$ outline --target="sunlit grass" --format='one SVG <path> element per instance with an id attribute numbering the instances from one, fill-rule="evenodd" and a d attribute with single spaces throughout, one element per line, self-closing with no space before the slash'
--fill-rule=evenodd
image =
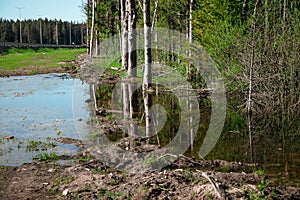
<path id="1" fill-rule="evenodd" d="M 53 49 L 45 48 L 37 51 L 30 49 L 25 50 L 23 49 L 12 49 L 3 55 L 0 56 L 0 66 L 2 70 L 9 70 L 24 67 L 46 67 L 48 68 L 60 66 L 66 66 L 65 61 L 75 60 L 76 56 L 80 54 L 85 53 L 86 49 L 68 49 L 64 48 L 58 49 Z"/>

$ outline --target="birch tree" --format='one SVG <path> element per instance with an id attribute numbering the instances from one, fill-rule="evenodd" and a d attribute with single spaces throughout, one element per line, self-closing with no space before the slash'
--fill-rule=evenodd
<path id="1" fill-rule="evenodd" d="M 144 0 L 143 3 L 143 13 L 144 33 L 144 67 L 143 86 L 143 90 L 145 90 L 151 87 L 152 80 L 151 71 L 151 63 L 152 59 L 151 54 L 151 31 L 150 12 L 150 0 Z"/>
<path id="2" fill-rule="evenodd" d="M 193 0 L 189 0 L 189 17 L 187 25 L 187 31 L 188 29 L 187 34 L 188 39 L 190 46 L 192 43 L 192 21 L 193 17 L 192 19 L 193 4 Z M 190 69 L 191 65 L 192 64 L 188 63 L 186 68 L 186 72 L 188 77 L 190 76 Z M 191 54 L 191 50 L 188 50 L 188 55 L 190 58 Z"/>
<path id="3" fill-rule="evenodd" d="M 131 77 L 136 77 L 136 67 L 137 63 L 136 48 L 136 11 L 135 0 L 127 0 L 127 7 L 126 5 L 128 12 L 128 55 L 128 76 Z"/>
<path id="4" fill-rule="evenodd" d="M 90 57 L 92 57 L 93 41 L 94 24 L 95 18 L 95 0 L 92 0 L 92 20 L 91 24 L 90 37 L 90 44 L 89 48 L 90 46 L 89 51 Z"/>
<path id="5" fill-rule="evenodd" d="M 144 72 L 142 88 L 143 90 L 143 98 L 145 111 L 146 131 L 146 137 L 150 136 L 151 134 L 151 120 L 150 116 L 151 98 L 151 94 L 149 94 L 146 90 L 150 88 L 151 86 L 152 81 L 151 70 L 151 60 L 152 62 L 151 53 L 151 32 L 150 11 L 150 0 L 144 0 L 143 3 L 143 13 L 144 33 Z"/>
<path id="6" fill-rule="evenodd" d="M 127 70 L 128 68 L 128 14 L 126 11 L 126 2 L 129 0 L 120 0 L 121 21 L 121 29 L 122 29 L 121 33 L 121 37 L 122 55 L 121 54 L 122 69 Z"/>

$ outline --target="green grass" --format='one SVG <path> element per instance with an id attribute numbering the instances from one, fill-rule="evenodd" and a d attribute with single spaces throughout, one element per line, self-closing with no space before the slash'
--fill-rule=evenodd
<path id="1" fill-rule="evenodd" d="M 55 49 L 44 48 L 36 51 L 29 49 L 23 50 L 25 49 L 10 49 L 4 54 L 0 56 L 0 66 L 2 70 L 8 70 L 15 69 L 23 67 L 40 67 L 42 66 L 48 68 L 60 66 L 67 66 L 62 62 L 66 61 L 75 60 L 76 56 L 80 54 L 85 53 L 86 49 L 65 49 L 67 48 Z"/>

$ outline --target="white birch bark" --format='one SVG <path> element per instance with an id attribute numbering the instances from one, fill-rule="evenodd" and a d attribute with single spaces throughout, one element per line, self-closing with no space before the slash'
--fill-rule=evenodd
<path id="1" fill-rule="evenodd" d="M 90 57 L 92 57 L 93 41 L 93 34 L 94 28 L 95 12 L 95 8 L 94 10 L 95 6 L 95 0 L 92 0 L 92 21 L 90 35 L 90 49 L 89 54 L 90 52 Z"/>
<path id="2" fill-rule="evenodd" d="M 126 11 L 126 4 L 128 0 L 120 0 L 121 12 L 121 25 L 122 29 L 121 34 L 121 44 L 122 53 L 121 57 L 122 63 L 122 69 L 128 69 L 128 15 Z"/>
<path id="3" fill-rule="evenodd" d="M 143 3 L 143 11 L 144 31 L 144 67 L 143 86 L 143 90 L 147 89 L 150 87 L 151 87 L 152 80 L 151 71 L 151 60 L 152 62 L 151 53 L 151 32 L 150 13 L 150 0 L 144 0 Z"/>
<path id="4" fill-rule="evenodd" d="M 128 76 L 131 77 L 136 77 L 136 63 L 137 65 L 136 56 L 136 17 L 135 0 L 127 0 L 128 2 L 127 9 L 126 9 L 128 13 Z"/>

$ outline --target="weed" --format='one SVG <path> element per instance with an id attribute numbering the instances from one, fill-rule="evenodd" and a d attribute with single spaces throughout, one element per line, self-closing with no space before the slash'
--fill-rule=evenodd
<path id="1" fill-rule="evenodd" d="M 211 199 L 211 195 L 208 191 L 207 193 L 206 191 L 205 196 L 207 199 Z"/>
<path id="2" fill-rule="evenodd" d="M 81 157 L 79 157 L 77 158 L 78 162 L 84 162 L 85 160 L 85 158 Z"/>
<path id="3" fill-rule="evenodd" d="M 272 197 L 275 197 L 276 193 L 276 190 L 274 189 L 272 189 L 271 194 Z"/>
<path id="4" fill-rule="evenodd" d="M 61 136 L 61 131 L 59 129 L 56 134 L 57 136 Z"/>
<path id="5" fill-rule="evenodd" d="M 89 154 L 86 159 L 88 161 L 92 160 L 92 158 Z"/>
<path id="6" fill-rule="evenodd" d="M 57 194 L 59 190 L 57 186 L 52 188 L 49 190 L 50 195 L 51 194 Z"/>
<path id="7" fill-rule="evenodd" d="M 38 151 L 38 146 L 43 143 L 40 141 L 38 141 L 30 140 L 27 145 L 26 150 L 27 151 Z"/>
<path id="8" fill-rule="evenodd" d="M 38 157 L 38 160 L 43 161 L 57 160 L 58 158 L 56 154 L 54 153 L 49 154 L 45 153 L 44 154 L 40 154 Z"/>
<path id="9" fill-rule="evenodd" d="M 61 183 L 61 179 L 60 178 L 56 178 L 54 181 L 54 185 L 59 185 Z"/>
<path id="10" fill-rule="evenodd" d="M 190 171 L 185 171 L 185 176 L 187 181 L 190 182 L 192 181 L 192 175 Z"/>
<path id="11" fill-rule="evenodd" d="M 202 180 L 201 178 L 197 178 L 195 181 L 196 184 L 200 183 Z"/>
<path id="12" fill-rule="evenodd" d="M 268 187 L 270 183 L 271 182 L 267 181 L 262 180 L 259 184 L 258 187 L 259 191 L 261 191 Z"/>
<path id="13" fill-rule="evenodd" d="M 115 194 L 110 191 L 106 191 L 106 193 L 105 193 L 107 197 L 113 199 L 114 195 Z"/>
<path id="14" fill-rule="evenodd" d="M 260 169 L 255 172 L 255 173 L 260 176 L 264 176 L 265 174 L 264 170 Z"/>
<path id="15" fill-rule="evenodd" d="M 69 176 L 65 178 L 64 182 L 67 184 L 69 184 L 73 179 L 73 177 L 71 173 Z"/>
<path id="16" fill-rule="evenodd" d="M 109 121 L 109 119 L 113 119 L 115 116 L 113 114 L 109 113 L 106 115 L 107 120 L 108 119 Z"/>
<path id="17" fill-rule="evenodd" d="M 95 174 L 102 174 L 103 172 L 104 171 L 100 168 L 96 168 L 91 171 Z"/>
<path id="18" fill-rule="evenodd" d="M 149 167 L 155 164 L 157 156 L 155 154 L 151 154 L 143 159 L 143 164 L 144 164 Z"/>

